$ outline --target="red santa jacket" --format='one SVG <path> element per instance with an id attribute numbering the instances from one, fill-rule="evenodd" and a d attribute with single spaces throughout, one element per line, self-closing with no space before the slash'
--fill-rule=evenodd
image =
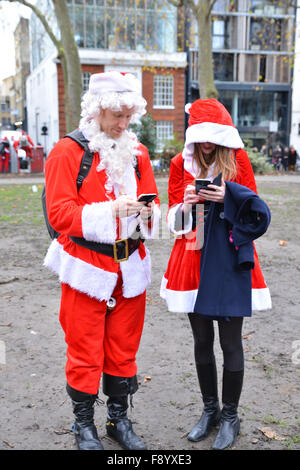
<path id="1" fill-rule="evenodd" d="M 58 239 L 52 241 L 43 264 L 59 276 L 61 282 L 66 283 L 75 289 L 85 293 L 100 300 L 109 300 L 116 284 L 119 270 L 122 272 L 123 284 L 123 293 L 125 297 L 133 297 L 142 293 L 150 282 L 150 254 L 142 242 L 135 252 L 131 254 L 128 260 L 116 263 L 113 258 L 78 245 L 71 240 L 69 236 L 82 237 L 89 241 L 113 244 L 120 238 L 128 238 L 135 230 L 138 223 L 143 238 L 151 238 L 157 229 L 160 216 L 158 197 L 155 201 L 154 219 L 151 227 L 145 224 L 139 216 L 119 219 L 112 216 L 111 204 L 116 195 L 113 193 L 107 194 L 105 187 L 107 177 L 105 171 L 95 171 L 100 162 L 100 157 L 98 153 L 94 154 L 92 166 L 78 193 L 76 181 L 84 150 L 79 147 L 77 143 L 69 139 L 61 139 L 50 153 L 45 163 L 45 182 L 47 194 L 47 210 L 49 221 L 53 228 L 61 234 Z M 158 193 L 147 149 L 139 143 L 138 167 L 141 176 L 139 180 L 132 165 L 128 165 L 126 172 L 126 193 L 136 198 L 143 193 Z"/>
<path id="2" fill-rule="evenodd" d="M 160 293 L 161 297 L 165 299 L 170 311 L 181 312 L 193 312 L 198 290 L 200 279 L 200 272 L 201 250 L 195 248 L 196 231 L 192 229 L 192 220 L 191 216 L 182 230 L 175 230 L 175 215 L 178 208 L 178 204 L 182 204 L 185 189 L 188 184 L 192 184 L 196 176 L 196 172 L 193 166 L 193 161 L 191 155 L 184 158 L 181 153 L 172 159 L 170 168 L 169 181 L 169 210 L 167 219 L 169 228 L 176 238 L 166 271 L 162 279 Z M 266 285 L 260 266 L 256 250 L 254 245 L 254 254 L 255 266 L 252 272 L 252 310 L 262 310 L 271 308 L 271 300 L 269 290 Z M 237 174 L 235 182 L 247 187 L 257 193 L 257 189 L 252 167 L 247 154 L 244 150 L 240 149 L 236 152 Z"/>

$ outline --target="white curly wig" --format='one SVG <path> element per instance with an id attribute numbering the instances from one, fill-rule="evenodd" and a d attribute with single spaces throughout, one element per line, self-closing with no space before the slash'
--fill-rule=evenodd
<path id="1" fill-rule="evenodd" d="M 124 74 L 114 71 L 109 72 L 94 74 L 90 77 L 89 90 L 83 95 L 81 106 L 81 116 L 80 127 L 86 127 L 86 124 L 90 124 L 91 120 L 98 116 L 100 112 L 100 108 L 105 109 L 109 108 L 114 111 L 120 111 L 124 105 L 130 109 L 135 108 L 130 122 L 135 122 L 137 117 L 145 114 L 147 102 L 141 95 L 139 90 L 140 86 L 138 79 L 133 74 L 129 73 Z"/>
<path id="2" fill-rule="evenodd" d="M 102 109 L 110 109 L 113 111 L 120 111 L 124 106 L 130 109 L 135 108 L 131 118 L 131 122 L 135 122 L 138 117 L 146 113 L 146 101 L 139 92 L 139 81 L 131 74 L 122 74 L 118 72 L 107 72 L 105 73 L 92 75 L 90 80 L 89 89 L 83 96 L 81 106 L 81 118 L 79 126 L 89 140 L 89 147 L 91 151 L 100 153 L 101 157 L 101 161 L 97 168 L 97 172 L 105 169 L 108 179 L 106 185 L 108 192 L 112 191 L 114 183 L 118 183 L 121 187 L 125 185 L 125 177 L 127 165 L 134 166 L 136 159 L 138 143 L 136 137 L 133 133 L 126 130 L 119 139 L 113 139 L 99 129 L 99 123 L 97 119 Z"/>

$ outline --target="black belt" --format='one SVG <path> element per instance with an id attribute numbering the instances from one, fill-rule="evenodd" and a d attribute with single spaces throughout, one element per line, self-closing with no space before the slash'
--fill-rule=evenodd
<path id="1" fill-rule="evenodd" d="M 117 240 L 114 244 L 101 243 L 90 241 L 88 241 L 83 238 L 70 236 L 69 238 L 74 242 L 79 245 L 97 252 L 114 258 L 115 262 L 119 262 L 127 260 L 130 255 L 138 248 L 141 242 L 141 238 L 134 239 L 130 238 Z"/>

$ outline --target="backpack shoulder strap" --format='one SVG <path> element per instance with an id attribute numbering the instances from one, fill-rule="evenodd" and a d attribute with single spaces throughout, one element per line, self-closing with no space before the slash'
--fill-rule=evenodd
<path id="1" fill-rule="evenodd" d="M 140 180 L 141 176 L 139 169 L 139 165 L 138 156 L 136 156 L 136 162 L 134 166 L 134 169 L 139 180 Z"/>
<path id="2" fill-rule="evenodd" d="M 83 181 L 88 174 L 92 164 L 94 154 L 89 150 L 88 143 L 89 141 L 87 140 L 79 129 L 75 129 L 69 133 L 64 136 L 70 138 L 80 145 L 85 151 L 81 163 L 80 168 L 76 182 L 77 184 L 77 189 L 79 190 L 81 186 Z M 136 157 L 136 163 L 134 168 L 138 178 L 138 179 L 142 178 L 138 166 L 138 157 Z"/>
<path id="3" fill-rule="evenodd" d="M 92 163 L 94 154 L 89 150 L 88 143 L 89 141 L 87 140 L 79 129 L 76 129 L 66 135 L 63 137 L 67 137 L 73 140 L 81 146 L 85 151 L 83 157 L 81 161 L 80 167 L 76 182 L 78 191 L 79 190 L 84 180 L 87 176 L 90 170 Z"/>

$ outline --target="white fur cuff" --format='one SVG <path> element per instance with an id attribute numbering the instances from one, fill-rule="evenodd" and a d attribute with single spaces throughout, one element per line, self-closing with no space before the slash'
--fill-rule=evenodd
<path id="1" fill-rule="evenodd" d="M 82 228 L 83 236 L 86 240 L 91 241 L 106 243 L 114 243 L 117 237 L 116 220 L 112 214 L 112 201 L 105 202 L 100 202 L 96 203 L 88 204 L 83 207 L 82 216 Z"/>
<path id="2" fill-rule="evenodd" d="M 159 223 L 161 215 L 161 212 L 159 207 L 156 203 L 154 206 L 152 221 L 151 223 L 151 227 L 149 228 L 147 220 L 146 223 L 139 215 L 137 219 L 140 225 L 141 235 L 142 233 L 142 238 L 147 239 L 149 239 L 154 238 L 159 228 Z"/>
<path id="3" fill-rule="evenodd" d="M 192 230 L 192 216 L 191 212 L 187 215 L 185 217 L 185 225 L 183 229 L 178 231 L 175 230 L 175 226 L 176 216 L 177 211 L 181 205 L 182 204 L 178 204 L 170 209 L 168 215 L 167 219 L 168 227 L 171 232 L 176 235 L 182 235 L 188 233 Z"/>

